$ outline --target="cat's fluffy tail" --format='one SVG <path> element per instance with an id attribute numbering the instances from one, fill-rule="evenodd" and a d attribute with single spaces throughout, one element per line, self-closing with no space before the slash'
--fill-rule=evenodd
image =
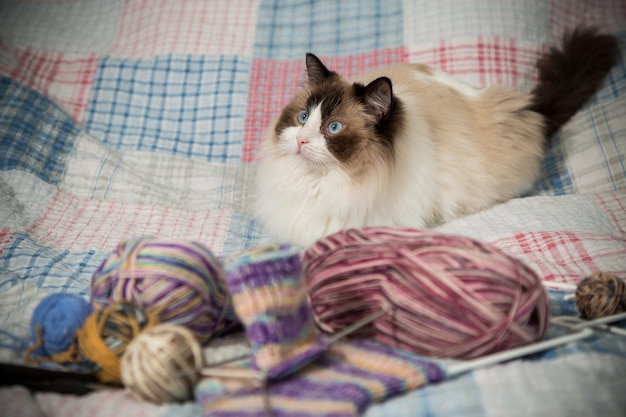
<path id="1" fill-rule="evenodd" d="M 585 104 L 589 101 L 602 85 L 605 78 L 613 66 L 617 64 L 620 52 L 619 45 L 617 38 L 611 35 L 599 34 L 595 28 L 579 28 L 574 31 L 566 34 L 560 48 L 551 48 L 546 56 L 539 60 L 537 64 L 539 72 L 539 82 L 532 93 L 534 97 L 531 109 L 545 116 L 546 120 L 545 132 L 546 138 L 550 138 L 563 125 Z"/>

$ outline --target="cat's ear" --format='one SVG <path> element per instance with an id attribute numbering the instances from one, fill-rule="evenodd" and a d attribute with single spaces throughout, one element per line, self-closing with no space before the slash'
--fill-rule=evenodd
<path id="1" fill-rule="evenodd" d="M 306 53 L 306 67 L 308 76 L 309 84 L 311 85 L 315 85 L 320 83 L 332 76 L 332 72 L 327 69 L 318 57 L 311 53 Z"/>
<path id="2" fill-rule="evenodd" d="M 390 113 L 392 102 L 392 84 L 390 79 L 386 77 L 380 77 L 368 84 L 365 88 L 363 95 L 363 99 L 365 104 L 370 111 L 379 121 Z"/>

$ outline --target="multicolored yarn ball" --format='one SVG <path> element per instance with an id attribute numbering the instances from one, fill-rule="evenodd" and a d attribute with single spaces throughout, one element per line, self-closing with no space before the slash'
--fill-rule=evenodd
<path id="1" fill-rule="evenodd" d="M 151 238 L 141 238 L 121 243 L 116 249 L 101 265 L 93 275 L 91 285 L 91 302 L 97 308 L 102 308 L 114 302 L 130 302 L 150 312 L 158 315 L 160 321 L 184 326 L 190 329 L 201 342 L 206 342 L 217 332 L 236 319 L 234 311 L 223 281 L 223 272 L 220 263 L 207 247 L 197 242 L 174 242 L 158 240 Z"/>
<path id="2" fill-rule="evenodd" d="M 139 334 L 129 345 L 121 360 L 121 376 L 123 384 L 141 399 L 159 404 L 168 402 L 183 401 L 191 398 L 196 384 L 200 377 L 200 372 L 205 363 L 202 349 L 198 340 L 187 328 L 167 323 L 161 323 Z"/>
<path id="3" fill-rule="evenodd" d="M 94 363 L 97 367 L 96 375 L 100 381 L 110 383 L 121 383 L 120 364 L 120 359 L 133 339 L 143 331 L 151 328 L 159 322 L 156 315 L 147 313 L 144 309 L 129 303 L 114 303 L 101 310 L 97 310 L 87 317 L 82 328 L 77 331 L 77 338 L 80 354 L 86 359 Z"/>
<path id="4" fill-rule="evenodd" d="M 26 361 L 30 363 L 38 363 L 48 361 L 60 363 L 76 362 L 79 357 L 75 339 L 76 332 L 83 324 L 85 320 L 92 311 L 91 305 L 83 298 L 75 294 L 60 293 L 49 295 L 42 299 L 33 312 L 30 325 L 31 335 L 31 345 L 25 352 Z"/>
<path id="5" fill-rule="evenodd" d="M 576 303 L 577 308 L 581 317 L 589 320 L 621 313 L 626 312 L 626 285 L 623 280 L 613 274 L 609 273 L 600 272 L 585 278 L 578 284 L 575 295 Z"/>
<path id="6" fill-rule="evenodd" d="M 362 318 L 382 309 L 391 311 L 374 321 L 363 336 L 372 336 L 383 343 L 433 357 L 467 359 L 531 343 L 540 339 L 547 329 L 549 318 L 548 297 L 539 277 L 520 261 L 487 244 L 465 237 L 441 234 L 433 231 L 385 227 L 346 230 L 321 239 L 306 250 L 303 256 L 304 274 L 316 321 L 323 331 L 335 332 Z"/>

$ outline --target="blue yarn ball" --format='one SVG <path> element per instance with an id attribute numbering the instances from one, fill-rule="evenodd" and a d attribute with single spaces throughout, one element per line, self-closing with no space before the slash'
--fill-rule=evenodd
<path id="1" fill-rule="evenodd" d="M 71 344 L 77 330 L 81 328 L 86 318 L 92 311 L 92 306 L 84 299 L 78 295 L 70 294 L 60 293 L 51 295 L 44 297 L 35 309 L 31 318 L 31 341 L 34 345 L 38 342 L 38 338 L 36 328 L 40 326 L 42 338 L 42 346 L 31 354 L 33 358 L 40 357 L 49 357 L 55 354 L 67 351 Z"/>

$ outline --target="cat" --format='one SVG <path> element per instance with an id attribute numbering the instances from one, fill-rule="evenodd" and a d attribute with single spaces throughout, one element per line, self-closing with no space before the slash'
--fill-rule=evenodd
<path id="1" fill-rule="evenodd" d="M 528 192 L 538 178 L 547 142 L 600 88 L 610 70 L 617 62 L 620 51 L 617 38 L 599 33 L 595 28 L 580 28 L 565 34 L 560 48 L 552 48 L 537 63 L 539 81 L 531 95 L 500 86 L 478 89 L 462 82 L 445 73 L 421 64 L 402 63 L 375 70 L 349 81 L 327 67 L 314 54 L 306 53 L 306 73 L 308 82 L 274 121 L 261 145 L 256 178 L 255 215 L 264 229 L 277 238 L 307 246 L 323 236 L 346 228 L 384 225 L 418 228 L 431 227 L 490 207 Z"/>

